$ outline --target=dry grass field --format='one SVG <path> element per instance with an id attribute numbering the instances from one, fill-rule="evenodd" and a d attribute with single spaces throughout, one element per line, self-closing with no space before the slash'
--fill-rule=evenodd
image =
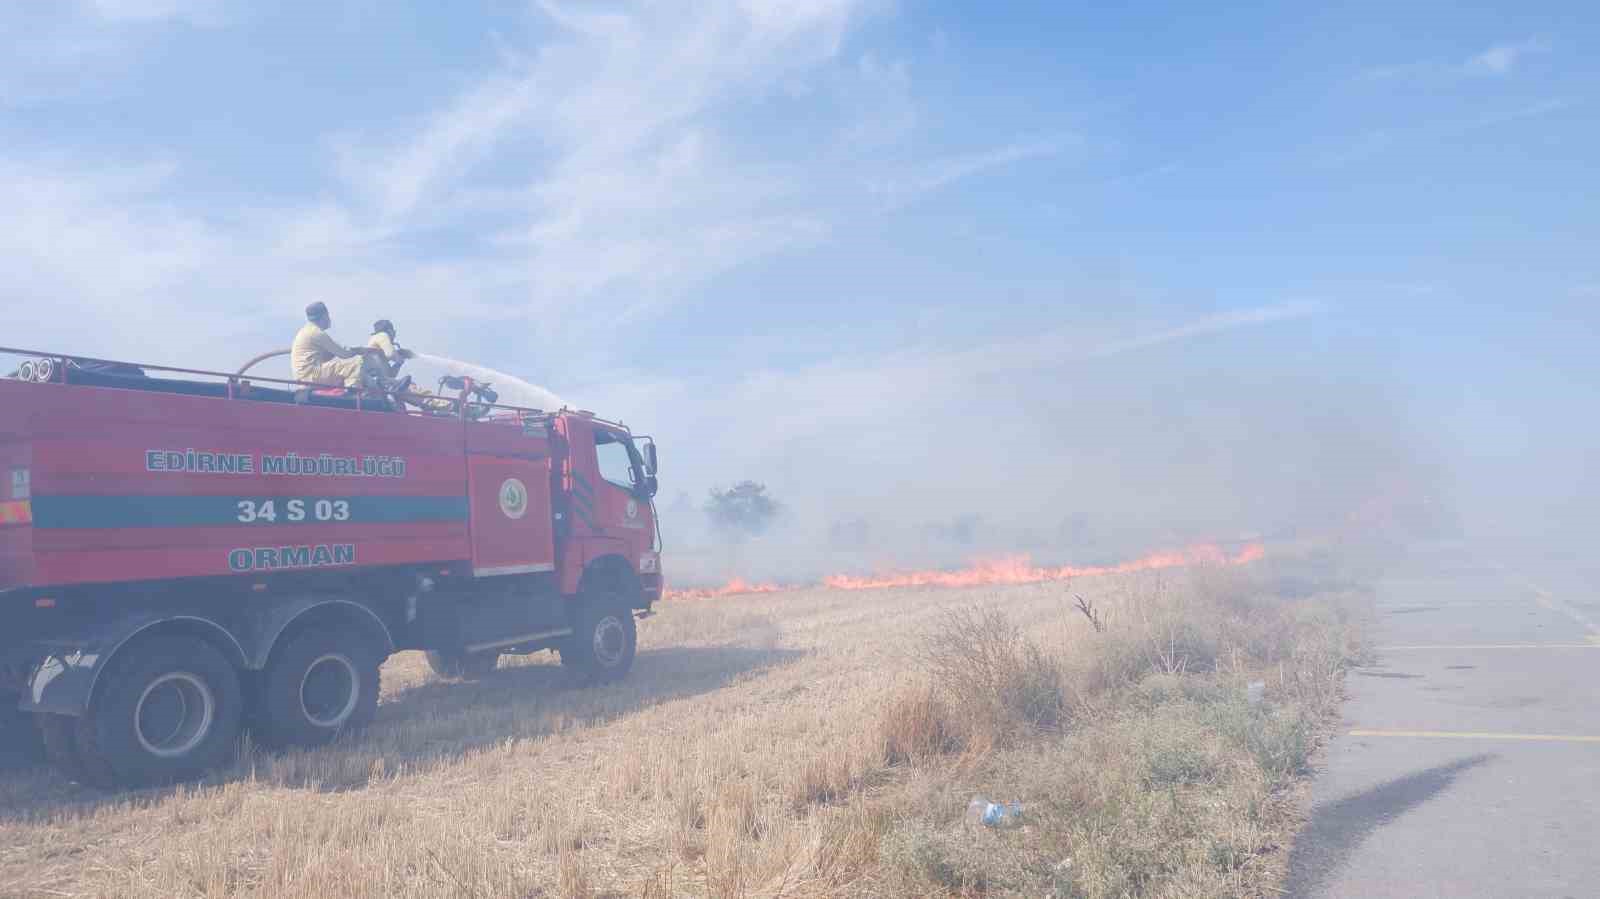
<path id="1" fill-rule="evenodd" d="M 501 670 L 477 683 L 436 679 L 416 652 L 398 655 L 385 667 L 385 697 L 373 729 L 323 750 L 277 754 L 244 747 L 236 766 L 197 786 L 107 795 L 66 783 L 42 768 L 0 772 L 0 896 L 716 897 L 1006 895 L 1072 897 L 1273 895 L 1296 821 L 1300 785 L 1338 701 L 1344 667 L 1359 654 L 1359 592 L 1296 576 L 1271 559 L 1248 568 L 1133 575 L 1040 585 L 955 590 L 805 591 L 667 604 L 642 624 L 638 664 L 627 683 L 599 688 L 572 687 L 548 655 L 502 661 Z M 996 830 L 962 820 L 974 794 L 1024 803 L 1021 826 Z M 1266 681 L 1263 701 L 1247 701 L 1247 682 Z M 1076 605 L 1081 595 L 1101 627 Z"/>

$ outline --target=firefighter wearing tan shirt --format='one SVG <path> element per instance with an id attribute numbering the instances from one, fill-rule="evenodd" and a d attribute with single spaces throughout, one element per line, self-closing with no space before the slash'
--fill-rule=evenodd
<path id="1" fill-rule="evenodd" d="M 374 323 L 372 335 L 368 342 L 368 347 L 381 353 L 383 361 L 387 366 L 391 377 L 397 376 L 401 367 L 405 361 L 413 357 L 412 351 L 403 348 L 398 345 L 394 326 L 389 320 L 381 319 Z"/>
<path id="2" fill-rule="evenodd" d="M 396 376 L 405 361 L 414 357 L 415 353 L 398 345 L 395 327 L 389 320 L 381 319 L 373 324 L 373 333 L 368 342 L 368 347 L 381 353 L 391 377 Z M 434 393 L 426 388 L 411 386 L 406 392 L 411 395 L 405 401 L 432 412 L 451 412 L 455 405 L 448 400 L 435 397 Z"/>
<path id="3" fill-rule="evenodd" d="M 295 335 L 291 350 L 291 362 L 295 380 L 308 383 L 356 388 L 365 387 L 377 390 L 387 390 L 390 381 L 382 365 L 372 358 L 366 348 L 350 348 L 339 344 L 326 332 L 332 324 L 326 305 L 320 301 L 306 307 L 307 324 Z"/>

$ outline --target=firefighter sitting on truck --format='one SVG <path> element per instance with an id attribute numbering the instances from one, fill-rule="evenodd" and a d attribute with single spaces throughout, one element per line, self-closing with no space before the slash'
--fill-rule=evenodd
<path id="1" fill-rule="evenodd" d="M 368 342 L 368 347 L 379 351 L 391 377 L 396 377 L 405 361 L 413 357 L 415 353 L 398 345 L 394 324 L 386 319 L 381 319 L 373 324 L 373 333 Z"/>
<path id="2" fill-rule="evenodd" d="M 315 384 L 368 389 L 385 393 L 401 392 L 409 385 L 410 377 L 397 382 L 390 376 L 387 369 L 368 348 L 350 348 L 338 344 L 326 331 L 332 326 L 326 304 L 315 302 L 306 307 L 307 324 L 295 335 L 291 351 L 291 361 L 295 380 Z"/>
<path id="3" fill-rule="evenodd" d="M 373 324 L 373 333 L 368 342 L 368 347 L 380 353 L 391 377 L 396 376 L 406 360 L 414 357 L 414 352 L 398 345 L 396 330 L 392 322 L 386 319 L 380 319 Z M 413 397 L 421 397 L 420 401 L 414 398 L 404 400 L 430 412 L 452 413 L 455 405 L 449 400 L 435 397 L 434 393 L 426 388 L 411 386 L 407 392 Z"/>

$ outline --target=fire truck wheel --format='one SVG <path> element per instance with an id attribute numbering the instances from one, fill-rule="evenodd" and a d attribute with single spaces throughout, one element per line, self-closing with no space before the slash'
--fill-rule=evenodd
<path id="1" fill-rule="evenodd" d="M 38 712 L 33 717 L 44 748 L 44 753 L 48 762 L 64 776 L 73 781 L 86 782 L 87 777 L 77 749 L 76 719 L 66 716 Z"/>
<path id="2" fill-rule="evenodd" d="M 577 611 L 573 633 L 559 648 L 562 663 L 584 683 L 606 683 L 622 679 L 631 668 L 636 654 L 636 623 L 631 611 L 619 602 L 607 602 L 596 597 L 582 601 Z"/>
<path id="3" fill-rule="evenodd" d="M 312 746 L 326 744 L 343 732 L 359 730 L 369 723 L 375 714 L 380 686 L 380 666 L 376 655 L 344 633 L 308 630 L 291 639 L 274 658 L 263 675 L 258 733 L 263 741 L 274 746 Z"/>
<path id="4" fill-rule="evenodd" d="M 429 665 L 438 676 L 455 679 L 479 679 L 493 672 L 497 668 L 500 654 L 496 652 L 467 653 L 458 651 L 430 651 L 425 654 Z"/>
<path id="5" fill-rule="evenodd" d="M 241 726 L 243 699 L 238 673 L 218 650 L 198 638 L 158 637 L 126 647 L 100 676 L 103 686 L 75 727 L 77 752 L 86 780 L 98 786 L 144 786 L 194 778 L 225 762 L 235 750 Z"/>

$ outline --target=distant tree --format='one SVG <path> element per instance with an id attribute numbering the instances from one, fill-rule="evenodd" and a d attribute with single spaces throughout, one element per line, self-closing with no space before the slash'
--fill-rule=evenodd
<path id="1" fill-rule="evenodd" d="M 725 490 L 712 489 L 705 507 L 706 514 L 713 527 L 727 536 L 735 540 L 764 533 L 781 510 L 781 505 L 767 494 L 765 485 L 751 481 L 741 481 Z"/>

